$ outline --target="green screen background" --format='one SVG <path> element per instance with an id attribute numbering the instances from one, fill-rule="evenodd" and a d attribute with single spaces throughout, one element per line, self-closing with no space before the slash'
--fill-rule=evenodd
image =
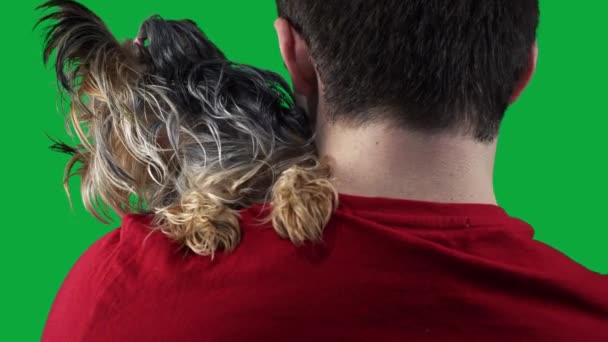
<path id="1" fill-rule="evenodd" d="M 590 269 L 602 273 L 608 273 L 608 226 L 607 219 L 608 167 L 607 146 L 608 112 L 606 108 L 608 69 L 608 53 L 605 18 L 608 2 L 597 0 L 576 2 L 541 0 L 542 16 L 539 34 L 540 58 L 536 77 L 521 100 L 509 110 L 502 128 L 497 159 L 495 185 L 499 202 L 509 213 L 532 224 L 536 232 L 536 238 L 558 249 Z M 76 183 L 71 184 L 75 207 L 71 210 L 60 183 L 67 157 L 49 151 L 46 133 L 54 137 L 66 138 L 62 117 L 57 111 L 53 72 L 42 65 L 40 31 L 32 32 L 32 27 L 39 14 L 32 9 L 41 1 L 21 0 L 4 7 L 2 22 L 1 82 L 2 116 L 2 213 L 4 217 L 1 256 L 2 263 L 0 341 L 38 341 L 47 314 L 55 294 L 68 271 L 80 254 L 93 242 L 119 223 L 105 226 L 95 221 L 83 210 Z M 119 38 L 133 37 L 142 21 L 149 15 L 157 13 L 172 19 L 192 18 L 234 60 L 277 71 L 287 77 L 279 53 L 272 23 L 276 15 L 273 0 L 192 1 L 110 0 L 82 1 L 97 12 Z"/>

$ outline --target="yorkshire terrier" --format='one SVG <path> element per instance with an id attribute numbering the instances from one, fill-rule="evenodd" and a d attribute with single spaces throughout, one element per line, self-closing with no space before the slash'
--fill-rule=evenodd
<path id="1" fill-rule="evenodd" d="M 338 194 L 333 184 L 329 164 L 317 157 L 312 124 L 306 113 L 296 105 L 288 84 L 276 73 L 233 62 L 190 20 L 166 20 L 154 15 L 141 24 L 137 38 L 118 42 L 101 19 L 86 7 L 74 1 L 51 0 L 41 5 L 38 9 L 52 9 L 51 13 L 42 17 L 37 24 L 45 23 L 44 63 L 48 63 L 56 50 L 55 67 L 60 92 L 70 99 L 70 107 L 66 119 L 78 142 L 76 147 L 57 142 L 52 148 L 73 155 L 65 169 L 64 186 L 73 174 L 81 175 L 81 192 L 87 210 L 104 222 L 109 207 L 121 215 L 128 213 L 154 215 L 154 227 L 197 254 L 213 256 L 218 250 L 231 251 L 240 242 L 239 210 L 253 205 L 270 202 L 272 209 L 265 221 L 270 222 L 279 235 L 297 244 L 320 240 L 325 226 L 338 204 Z"/>

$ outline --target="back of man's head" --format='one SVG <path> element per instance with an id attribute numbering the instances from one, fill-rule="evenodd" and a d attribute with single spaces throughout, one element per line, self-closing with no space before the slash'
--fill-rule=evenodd
<path id="1" fill-rule="evenodd" d="M 529 64 L 531 51 L 535 43 L 539 14 L 538 0 L 277 0 L 279 15 L 287 19 L 302 36 L 309 48 L 324 88 L 324 98 L 329 107 L 328 115 L 330 119 L 362 124 L 383 119 L 390 119 L 407 128 L 429 132 L 449 130 L 464 130 L 480 141 L 493 141 L 497 135 L 500 123 L 516 89 Z"/>

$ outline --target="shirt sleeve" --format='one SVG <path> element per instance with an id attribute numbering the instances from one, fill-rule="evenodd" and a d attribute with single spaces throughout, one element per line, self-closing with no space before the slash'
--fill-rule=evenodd
<path id="1" fill-rule="evenodd" d="M 112 265 L 120 253 L 121 227 L 111 231 L 95 242 L 81 255 L 67 275 L 56 296 L 48 316 L 42 335 L 42 341 L 81 341 L 93 321 L 97 304 L 103 294 L 103 289 L 113 276 L 112 271 Z"/>

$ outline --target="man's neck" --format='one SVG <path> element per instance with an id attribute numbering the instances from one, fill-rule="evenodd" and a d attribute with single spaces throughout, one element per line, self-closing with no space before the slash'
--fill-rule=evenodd
<path id="1" fill-rule="evenodd" d="M 484 144 L 476 142 L 471 138 L 452 136 L 446 134 L 433 136 L 396 129 L 388 125 L 372 125 L 362 128 L 349 128 L 339 125 L 319 124 L 317 128 L 317 144 L 321 156 L 329 156 L 333 163 L 334 175 L 338 189 L 341 193 L 371 197 L 399 198 L 424 201 L 451 203 L 474 203 L 497 204 L 493 188 L 493 173 L 496 143 Z"/>

